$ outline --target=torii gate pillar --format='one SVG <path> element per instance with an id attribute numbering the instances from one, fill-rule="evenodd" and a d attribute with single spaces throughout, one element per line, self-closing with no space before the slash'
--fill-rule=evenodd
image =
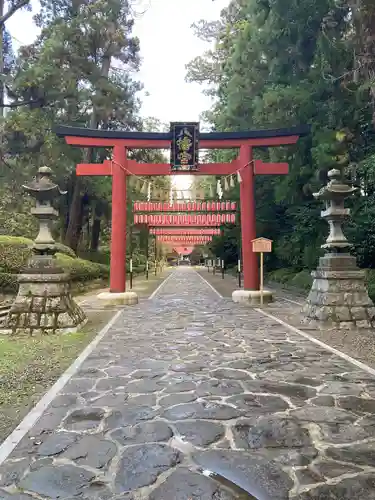
<path id="1" fill-rule="evenodd" d="M 111 163 L 112 183 L 112 210 L 111 233 L 111 249 L 110 272 L 110 291 L 100 293 L 97 297 L 111 304 L 116 303 L 120 305 L 133 305 L 138 303 L 138 296 L 134 291 L 126 292 L 126 230 L 127 200 L 126 172 L 127 158 L 127 149 L 121 144 L 113 146 L 113 159 Z"/>
<path id="2" fill-rule="evenodd" d="M 244 281 L 244 290 L 259 290 L 259 280 L 257 256 L 252 250 L 252 240 L 256 238 L 256 212 L 254 188 L 254 171 L 252 153 L 252 148 L 248 146 L 241 146 L 239 158 L 241 182 L 240 185 L 240 201 L 242 250 Z"/>
<path id="3" fill-rule="evenodd" d="M 110 293 L 123 293 L 126 289 L 126 226 L 127 202 L 126 197 L 127 193 L 126 186 L 126 172 L 125 168 L 127 159 L 127 152 L 125 147 L 118 145 L 113 148 L 112 177 L 112 212 L 111 235 L 111 249 L 110 272 Z"/>

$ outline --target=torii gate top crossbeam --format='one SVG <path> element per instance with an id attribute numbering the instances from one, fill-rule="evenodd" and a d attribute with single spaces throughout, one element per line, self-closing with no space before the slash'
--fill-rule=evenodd
<path id="1" fill-rule="evenodd" d="M 66 126 L 57 126 L 54 130 L 59 137 L 65 137 L 67 143 L 71 145 L 82 147 L 110 147 L 115 145 L 121 145 L 128 148 L 135 149 L 149 148 L 160 149 L 170 149 L 172 140 L 172 132 L 137 132 L 106 130 L 85 128 Z M 300 126 L 288 128 L 259 130 L 255 131 L 221 132 L 200 132 L 198 138 L 200 149 L 225 149 L 238 148 L 243 145 L 254 146 L 277 146 L 282 145 L 295 144 L 300 137 L 310 134 L 310 126 Z"/>

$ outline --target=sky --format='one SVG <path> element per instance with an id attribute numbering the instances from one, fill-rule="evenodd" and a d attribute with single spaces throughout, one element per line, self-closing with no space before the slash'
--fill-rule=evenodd
<path id="1" fill-rule="evenodd" d="M 141 99 L 142 101 L 141 116 L 157 118 L 163 123 L 168 123 L 172 121 L 199 121 L 200 114 L 211 106 L 211 100 L 202 93 L 202 86 L 185 82 L 186 70 L 185 66 L 195 57 L 202 54 L 210 46 L 196 37 L 191 27 L 192 23 L 201 19 L 210 20 L 217 20 L 222 9 L 228 5 L 229 0 L 139 0 L 140 4 L 137 10 L 141 15 L 137 16 L 133 33 L 140 38 L 140 43 L 142 63 L 140 72 L 137 76 L 144 86 Z M 34 24 L 32 18 L 39 8 L 38 0 L 31 0 L 32 12 L 22 11 L 17 12 L 7 23 L 7 27 L 13 39 L 13 43 L 15 50 L 21 45 L 32 43 L 38 34 L 38 29 Z M 177 189 L 187 189 L 191 182 L 190 176 L 179 177 L 175 176 L 173 182 Z"/>

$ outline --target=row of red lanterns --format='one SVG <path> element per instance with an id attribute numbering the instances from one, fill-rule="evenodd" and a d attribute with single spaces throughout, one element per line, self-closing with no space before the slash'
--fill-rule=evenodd
<path id="1" fill-rule="evenodd" d="M 150 226 L 184 226 L 188 225 L 195 226 L 218 226 L 225 223 L 235 223 L 235 219 L 236 215 L 227 213 L 228 214 L 205 214 L 183 215 L 182 214 L 176 215 L 140 214 L 134 214 L 134 224 L 146 224 Z"/>
<path id="2" fill-rule="evenodd" d="M 158 241 L 167 242 L 173 241 L 174 242 L 207 242 L 212 241 L 212 236 L 191 237 L 187 237 L 181 236 L 182 237 L 174 236 L 158 236 L 157 239 Z"/>
<path id="3" fill-rule="evenodd" d="M 196 229 L 174 228 L 165 229 L 163 228 L 150 228 L 149 233 L 152 235 L 173 235 L 192 236 L 209 235 L 213 236 L 222 234 L 220 228 L 206 228 Z"/>
<path id="4" fill-rule="evenodd" d="M 202 245 L 202 246 L 207 244 L 209 242 L 197 242 L 179 241 L 172 241 L 168 242 L 160 242 L 163 244 L 167 246 L 174 246 L 172 247 L 179 246 L 193 246 Z"/>
<path id="5" fill-rule="evenodd" d="M 155 202 L 135 201 L 133 207 L 133 212 L 183 212 L 216 211 L 236 211 L 236 202 L 230 201 L 217 202 L 213 201 L 194 202 L 175 202 L 171 203 L 165 202 Z"/>

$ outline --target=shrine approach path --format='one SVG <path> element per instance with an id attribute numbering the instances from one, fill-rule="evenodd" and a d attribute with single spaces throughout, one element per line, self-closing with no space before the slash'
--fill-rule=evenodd
<path id="1" fill-rule="evenodd" d="M 101 341 L 6 460 L 0 467 L 0 500 L 60 499 L 103 500 L 152 500 L 317 499 L 375 499 L 375 376 L 305 338 L 256 310 L 223 299 L 192 269 L 182 268 L 173 272 L 152 299 L 123 310 Z"/>

